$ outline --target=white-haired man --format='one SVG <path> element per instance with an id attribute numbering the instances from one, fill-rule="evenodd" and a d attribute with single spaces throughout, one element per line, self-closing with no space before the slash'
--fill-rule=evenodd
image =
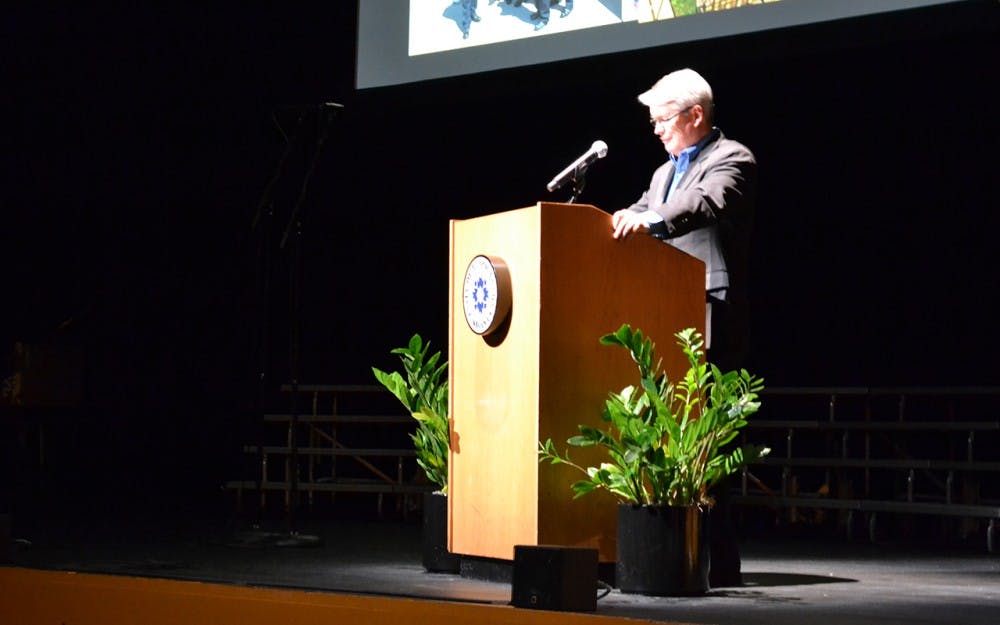
<path id="1" fill-rule="evenodd" d="M 706 343 L 711 361 L 725 369 L 740 365 L 747 348 L 746 269 L 756 184 L 756 159 L 747 147 L 726 137 L 713 124 L 713 96 L 711 86 L 697 73 L 689 68 L 666 74 L 650 89 L 639 96 L 639 101 L 648 107 L 653 130 L 670 158 L 654 172 L 649 187 L 633 205 L 613 213 L 613 235 L 618 238 L 634 233 L 650 234 L 704 261 L 706 265 L 706 289 L 709 314 L 706 320 Z"/>
<path id="2" fill-rule="evenodd" d="M 704 78 L 691 69 L 682 69 L 663 76 L 651 89 L 639 95 L 639 101 L 648 107 L 653 131 L 662 143 L 670 159 L 654 171 L 649 188 L 633 206 L 614 212 L 612 220 L 614 238 L 620 238 L 635 233 L 650 234 L 706 263 L 706 343 L 708 359 L 724 371 L 740 367 L 748 347 L 747 265 L 756 185 L 756 159 L 748 147 L 725 137 L 713 124 L 714 107 L 712 89 Z M 712 549 L 711 582 L 714 587 L 740 584 L 740 559 L 729 521 L 728 490 L 723 483 L 716 493 L 717 504 L 712 516 Z"/>

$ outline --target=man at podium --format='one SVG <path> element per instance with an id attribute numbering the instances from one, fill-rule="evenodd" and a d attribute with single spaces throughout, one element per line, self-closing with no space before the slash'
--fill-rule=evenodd
<path id="1" fill-rule="evenodd" d="M 756 159 L 747 147 L 726 137 L 713 124 L 713 97 L 711 87 L 703 77 L 691 69 L 682 69 L 663 76 L 651 89 L 638 96 L 639 101 L 648 107 L 653 131 L 663 144 L 669 160 L 655 170 L 648 188 L 634 205 L 614 213 L 612 221 L 615 239 L 634 233 L 649 234 L 703 261 L 706 266 L 706 344 L 709 359 L 724 370 L 740 367 L 748 346 L 746 273 L 756 182 Z"/>
<path id="2" fill-rule="evenodd" d="M 669 159 L 654 171 L 648 190 L 631 206 L 614 213 L 612 221 L 615 239 L 635 233 L 647 233 L 703 261 L 706 267 L 706 357 L 724 371 L 740 367 L 748 347 L 748 310 L 746 277 L 756 182 L 756 159 L 745 145 L 726 138 L 713 124 L 713 93 L 707 81 L 692 69 L 681 69 L 666 75 L 637 99 L 649 108 L 650 122 Z M 711 586 L 731 586 L 740 584 L 740 559 L 731 527 L 728 488 L 724 482 L 716 489 L 711 528 Z"/>

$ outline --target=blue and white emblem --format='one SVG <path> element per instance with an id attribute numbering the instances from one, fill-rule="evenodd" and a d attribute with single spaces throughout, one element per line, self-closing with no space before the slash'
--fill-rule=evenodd
<path id="1" fill-rule="evenodd" d="M 469 264 L 465 274 L 463 293 L 463 306 L 467 324 L 473 332 L 480 335 L 489 333 L 497 327 L 508 311 L 503 308 L 509 308 L 509 297 L 504 298 L 502 291 L 505 287 L 509 293 L 509 279 L 502 261 L 496 263 L 486 256 L 476 255 Z M 501 301 L 506 299 L 507 307 L 502 306 Z"/>

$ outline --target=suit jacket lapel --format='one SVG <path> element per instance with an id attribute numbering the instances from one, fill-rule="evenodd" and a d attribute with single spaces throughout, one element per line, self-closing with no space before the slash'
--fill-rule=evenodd
<path id="1" fill-rule="evenodd" d="M 720 132 L 718 137 L 704 146 L 695 159 L 688 167 L 675 191 L 683 190 L 693 184 L 693 181 L 699 179 L 701 170 L 705 168 L 706 163 L 710 160 L 711 154 L 718 146 L 722 136 Z"/>
<path id="2" fill-rule="evenodd" d="M 672 162 L 668 160 L 664 167 L 660 170 L 662 174 L 656 182 L 655 188 L 653 190 L 654 196 L 657 200 L 659 204 L 665 203 L 667 191 L 674 174 L 674 166 Z"/>

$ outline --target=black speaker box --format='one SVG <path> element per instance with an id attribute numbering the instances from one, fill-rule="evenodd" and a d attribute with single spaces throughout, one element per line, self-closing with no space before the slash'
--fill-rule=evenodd
<path id="1" fill-rule="evenodd" d="M 596 611 L 598 569 L 598 553 L 596 549 L 558 546 L 535 546 L 515 545 L 512 578 L 512 603 L 515 607 L 560 611 Z"/>

